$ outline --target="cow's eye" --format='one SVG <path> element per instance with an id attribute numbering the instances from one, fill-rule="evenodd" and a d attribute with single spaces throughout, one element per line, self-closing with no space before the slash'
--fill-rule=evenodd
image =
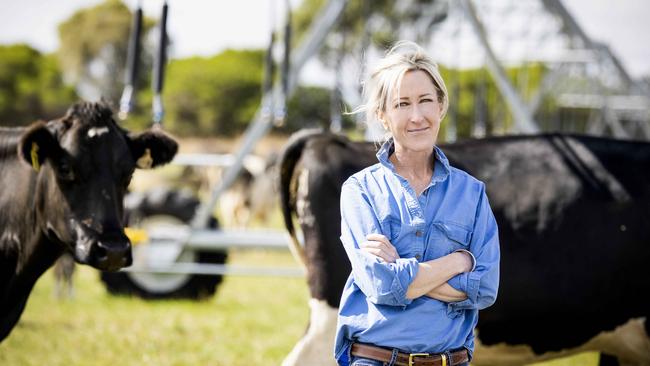
<path id="1" fill-rule="evenodd" d="M 74 172 L 70 164 L 66 161 L 62 161 L 60 162 L 59 163 L 58 169 L 57 171 L 60 178 L 69 181 L 73 181 L 75 177 Z"/>

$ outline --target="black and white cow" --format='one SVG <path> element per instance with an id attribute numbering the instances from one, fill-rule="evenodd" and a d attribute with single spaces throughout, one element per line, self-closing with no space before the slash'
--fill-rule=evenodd
<path id="1" fill-rule="evenodd" d="M 124 233 L 122 220 L 123 210 L 123 198 L 135 167 L 148 168 L 169 162 L 177 152 L 177 143 L 160 131 L 148 131 L 138 134 L 128 133 L 114 122 L 110 108 L 104 103 L 81 102 L 72 106 L 64 117 L 46 123 L 37 122 L 26 128 L 0 128 L 0 341 L 6 337 L 18 321 L 35 282 L 65 251 L 71 253 L 77 262 L 90 265 L 101 270 L 113 271 L 132 263 L 130 242 Z"/>
<path id="2" fill-rule="evenodd" d="M 499 226 L 501 246 L 501 281 L 497 303 L 480 313 L 477 330 L 478 340 L 473 364 L 519 365 L 590 350 L 603 352 L 602 361 L 650 365 L 650 276 L 647 271 L 650 260 L 650 143 L 571 135 L 548 134 L 536 136 L 516 136 L 473 140 L 441 146 L 452 165 L 464 170 L 486 183 L 487 193 Z M 295 237 L 291 215 L 296 214 L 304 235 L 304 251 L 300 252 L 307 265 L 312 310 L 310 328 L 283 364 L 334 364 L 331 353 L 340 294 L 351 268 L 340 241 L 339 197 L 341 184 L 353 173 L 376 162 L 374 144 L 351 142 L 343 137 L 327 133 L 303 132 L 292 137 L 281 158 L 281 204 L 287 230 Z"/>

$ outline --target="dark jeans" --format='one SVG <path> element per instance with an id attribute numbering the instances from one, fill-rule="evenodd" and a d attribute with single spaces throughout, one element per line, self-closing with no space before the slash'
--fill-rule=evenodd
<path id="1" fill-rule="evenodd" d="M 354 356 L 352 356 L 351 362 L 350 366 L 383 366 L 387 364 L 385 363 L 380 361 Z"/>

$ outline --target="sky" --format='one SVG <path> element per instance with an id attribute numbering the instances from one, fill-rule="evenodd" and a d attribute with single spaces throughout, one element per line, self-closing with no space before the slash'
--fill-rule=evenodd
<path id="1" fill-rule="evenodd" d="M 174 42 L 170 57 L 177 58 L 198 55 L 213 55 L 226 48 L 263 48 L 268 41 L 271 24 L 281 25 L 285 0 L 168 0 L 169 8 L 168 30 Z M 650 13 L 650 0 L 563 0 L 564 4 L 583 29 L 592 39 L 608 44 L 634 78 L 650 74 L 650 22 L 647 18 Z M 58 46 L 57 25 L 68 18 L 79 8 L 95 5 L 102 0 L 66 0 L 62 1 L 44 0 L 0 0 L 0 45 L 24 42 L 44 52 L 53 52 Z M 160 16 L 163 0 L 140 0 L 147 16 L 156 18 Z M 125 0 L 128 6 L 134 10 L 138 0 Z M 302 0 L 290 0 L 293 7 Z"/>

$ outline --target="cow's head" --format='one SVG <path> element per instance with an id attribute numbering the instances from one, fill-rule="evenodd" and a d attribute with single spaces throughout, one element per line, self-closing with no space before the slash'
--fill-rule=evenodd
<path id="1" fill-rule="evenodd" d="M 19 146 L 19 154 L 37 173 L 35 200 L 37 218 L 47 238 L 63 243 L 74 255 L 77 261 L 104 270 L 116 270 L 132 263 L 131 245 L 123 230 L 123 198 L 135 168 L 149 168 L 170 162 L 177 150 L 177 143 L 160 131 L 149 130 L 138 134 L 129 133 L 118 126 L 113 119 L 111 109 L 104 103 L 81 102 L 71 107 L 65 116 L 47 123 L 38 122 L 31 125 L 21 139 Z"/>

